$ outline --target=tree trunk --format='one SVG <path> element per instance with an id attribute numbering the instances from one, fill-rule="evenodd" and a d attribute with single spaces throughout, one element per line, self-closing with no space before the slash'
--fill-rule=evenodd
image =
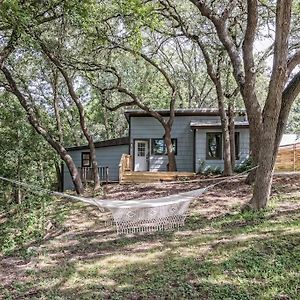
<path id="1" fill-rule="evenodd" d="M 276 158 L 276 153 L 274 153 L 274 145 L 275 137 L 266 138 L 269 135 L 267 130 L 263 135 L 263 140 L 265 141 L 264 146 L 261 150 L 259 160 L 260 164 L 256 172 L 256 174 L 253 193 L 252 200 L 245 206 L 255 210 L 259 210 L 266 207 L 267 202 L 270 196 L 272 183 L 273 171 Z"/>
<path id="2" fill-rule="evenodd" d="M 232 172 L 235 168 L 235 162 L 236 158 L 235 147 L 235 134 L 234 115 L 234 106 L 233 101 L 229 99 L 228 112 L 229 128 L 230 142 L 230 146 L 231 162 Z"/>
<path id="3" fill-rule="evenodd" d="M 224 95 L 221 80 L 220 82 L 219 74 L 217 74 L 213 80 L 214 83 L 216 88 L 217 93 L 218 105 L 219 112 L 221 120 L 221 125 L 223 140 L 224 147 L 223 148 L 223 152 L 224 168 L 223 175 L 226 176 L 231 176 L 232 174 L 231 152 L 230 141 L 229 126 L 228 117 L 226 113 L 224 99 Z"/>
<path id="4" fill-rule="evenodd" d="M 67 152 L 65 148 L 41 125 L 35 113 L 34 107 L 32 105 L 27 99 L 20 91 L 9 70 L 2 64 L 1 69 L 6 78 L 9 85 L 9 89 L 8 91 L 13 93 L 18 99 L 20 103 L 26 112 L 28 117 L 29 122 L 38 134 L 40 134 L 55 150 L 59 154 L 61 158 L 66 164 L 69 170 L 75 189 L 78 194 L 83 194 L 84 190 L 81 179 L 76 166 L 71 156 Z"/>
<path id="5" fill-rule="evenodd" d="M 257 169 L 254 169 L 250 171 L 247 176 L 245 180 L 245 184 L 250 185 L 254 183 L 256 177 L 256 173 Z"/>
<path id="6" fill-rule="evenodd" d="M 108 112 L 106 108 L 104 108 L 103 111 L 103 121 L 105 129 L 105 135 L 106 139 L 110 139 L 111 138 L 110 129 L 109 123 L 108 120 L 109 117 Z"/>
<path id="7" fill-rule="evenodd" d="M 284 86 L 286 81 L 287 72 L 288 40 L 287 38 L 289 33 L 290 27 L 292 0 L 286 1 L 277 1 L 276 10 L 276 24 L 274 48 L 273 66 L 271 78 L 269 85 L 268 94 L 264 108 L 262 117 L 263 121 L 263 129 L 261 137 L 263 142 L 263 148 L 261 143 L 259 154 L 259 165 L 256 176 L 253 193 L 253 196 L 248 205 L 249 206 L 254 209 L 260 209 L 265 207 L 270 197 L 273 171 L 277 153 L 276 148 L 276 135 L 278 131 L 278 122 L 282 108 Z"/>
<path id="8" fill-rule="evenodd" d="M 252 108 L 248 108 L 247 110 L 247 114 L 249 122 L 250 144 L 250 156 L 252 163 L 253 166 L 258 166 L 259 160 L 259 156 L 261 143 L 261 139 L 263 130 L 262 117 L 262 113 L 259 106 L 255 107 L 255 106 Z M 245 183 L 250 185 L 254 183 L 256 176 L 257 169 L 253 169 L 253 170 L 249 172 L 248 176 L 246 178 Z M 246 106 L 250 104 L 244 101 Z M 256 98 L 256 95 L 252 96 Z"/>
<path id="9" fill-rule="evenodd" d="M 59 105 L 58 90 L 58 71 L 54 70 L 56 71 L 53 71 L 53 81 L 51 82 L 53 91 L 53 104 L 55 116 L 56 123 L 56 127 L 58 132 L 59 142 L 62 143 L 63 143 L 63 129 L 61 121 Z"/>
<path id="10" fill-rule="evenodd" d="M 14 194 L 14 202 L 17 204 L 21 204 L 22 202 L 22 193 L 20 185 L 16 185 L 15 187 Z M 16 176 L 18 181 L 20 182 L 21 181 L 20 158 L 20 156 L 18 152 L 17 159 L 17 172 Z M 19 138 L 19 130 L 17 133 L 17 137 Z"/>
<path id="11" fill-rule="evenodd" d="M 39 41 L 41 47 L 43 51 L 49 59 L 57 68 L 60 72 L 64 79 L 66 83 L 68 90 L 70 96 L 74 102 L 78 110 L 80 122 L 81 129 L 88 143 L 90 150 L 92 168 L 94 184 L 94 190 L 100 190 L 100 178 L 98 170 L 98 165 L 96 157 L 96 152 L 92 136 L 91 136 L 87 127 L 85 116 L 84 108 L 78 96 L 75 91 L 72 80 L 69 76 L 67 72 L 59 60 L 53 55 L 42 41 Z"/>
<path id="12" fill-rule="evenodd" d="M 68 169 L 74 185 L 77 194 L 83 194 L 84 192 L 84 188 L 82 182 L 81 177 L 75 164 L 71 156 L 65 151 L 59 153 L 63 161 L 65 162 Z"/>
<path id="13" fill-rule="evenodd" d="M 205 61 L 207 69 L 208 74 L 214 85 L 216 90 L 218 103 L 218 107 L 221 121 L 221 125 L 223 141 L 223 152 L 224 168 L 223 175 L 228 176 L 232 175 L 231 156 L 229 129 L 228 118 L 225 107 L 224 94 L 222 82 L 220 76 L 221 70 L 220 70 L 222 59 L 219 55 L 218 65 L 216 70 L 214 70 L 213 64 L 209 54 L 204 44 L 198 39 L 197 42 L 203 54 Z"/>
<path id="14" fill-rule="evenodd" d="M 249 121 L 250 141 L 250 157 L 252 161 L 252 166 L 257 166 L 259 161 L 259 155 L 261 142 L 262 130 L 262 114 L 259 108 L 254 109 L 247 109 L 247 113 Z M 253 169 L 255 170 L 250 171 L 245 181 L 246 184 L 250 184 L 254 183 L 255 178 L 257 169 Z"/>
<path id="15" fill-rule="evenodd" d="M 21 204 L 22 202 L 22 192 L 20 186 L 18 185 L 17 187 L 16 185 L 13 196 L 14 198 L 14 202 L 17 204 Z"/>
<path id="16" fill-rule="evenodd" d="M 260 209 L 266 206 L 267 201 L 269 198 L 272 181 L 272 174 L 269 170 L 273 171 L 276 160 L 278 149 L 281 139 L 283 133 L 286 125 L 289 113 L 293 102 L 300 91 L 300 71 L 289 83 L 283 92 L 282 95 L 281 107 L 277 123 L 276 131 L 276 135 L 274 139 L 273 149 L 272 149 L 268 140 L 265 144 L 262 150 L 261 148 L 260 167 L 257 171 L 258 184 L 255 181 L 256 188 L 253 194 L 253 197 L 248 205 L 250 207 L 256 209 Z M 264 156 L 268 156 L 267 158 Z"/>
<path id="17" fill-rule="evenodd" d="M 231 176 L 232 174 L 231 152 L 230 142 L 229 127 L 228 120 L 224 106 L 224 102 L 220 101 L 219 102 L 219 111 L 221 118 L 221 122 L 222 132 L 224 147 L 224 158 L 223 156 L 224 162 L 224 168 L 223 175 L 226 176 Z"/>
<path id="18" fill-rule="evenodd" d="M 168 171 L 177 171 L 176 161 L 175 154 L 173 147 L 171 136 L 171 127 L 169 126 L 165 126 L 165 134 L 164 138 L 167 150 L 168 160 Z"/>
<path id="19" fill-rule="evenodd" d="M 91 136 L 89 135 L 88 134 L 89 138 L 85 135 L 88 140 L 89 140 L 89 144 L 91 161 L 93 175 L 94 183 L 94 189 L 95 191 L 99 190 L 101 186 L 99 173 L 97 160 L 96 156 L 96 152 L 93 140 Z"/>
<path id="20" fill-rule="evenodd" d="M 58 161 L 55 160 L 54 162 L 55 166 L 57 182 L 57 191 L 59 192 L 63 192 L 62 179 L 63 175 L 62 170 L 62 168 L 58 162 Z"/>
<path id="21" fill-rule="evenodd" d="M 231 176 L 232 174 L 231 152 L 230 141 L 230 139 L 228 127 L 228 122 L 227 115 L 221 122 L 223 139 L 224 147 L 224 168 L 223 175 L 226 176 Z"/>

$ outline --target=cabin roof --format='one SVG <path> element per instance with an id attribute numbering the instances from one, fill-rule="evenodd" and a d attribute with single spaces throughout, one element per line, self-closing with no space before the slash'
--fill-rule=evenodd
<path id="1" fill-rule="evenodd" d="M 220 128 L 221 126 L 221 122 L 216 122 L 210 121 L 212 122 L 202 121 L 193 121 L 193 119 L 190 123 L 190 127 L 193 129 L 209 129 Z M 235 128 L 248 128 L 249 126 L 249 122 L 247 121 L 235 121 L 234 124 L 235 124 Z"/>
<path id="2" fill-rule="evenodd" d="M 176 109 L 175 112 L 175 116 L 219 116 L 219 110 L 216 108 L 196 108 L 194 109 Z M 123 113 L 128 121 L 130 117 L 144 117 L 151 116 L 148 112 L 141 110 L 128 110 Z M 170 114 L 170 110 L 166 109 L 161 109 L 163 110 L 154 110 L 157 112 L 161 115 L 164 116 L 169 116 Z M 239 114 L 240 115 L 244 115 L 246 114 L 245 110 L 240 110 L 235 112 Z"/>
<path id="3" fill-rule="evenodd" d="M 102 141 L 98 141 L 94 142 L 95 148 L 99 148 L 112 146 L 129 145 L 129 138 L 128 136 L 126 137 L 118 138 L 107 140 Z M 86 149 L 89 150 L 89 146 L 87 145 L 81 145 L 79 146 L 74 146 L 66 148 L 67 151 L 82 150 Z"/>

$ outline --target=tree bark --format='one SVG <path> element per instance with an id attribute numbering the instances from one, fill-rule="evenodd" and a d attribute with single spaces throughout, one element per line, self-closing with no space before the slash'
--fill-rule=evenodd
<path id="1" fill-rule="evenodd" d="M 171 127 L 167 125 L 165 125 L 165 133 L 164 138 L 167 150 L 168 160 L 168 171 L 177 171 L 177 168 L 175 154 L 173 147 L 171 136 Z"/>
<path id="2" fill-rule="evenodd" d="M 273 152 L 273 147 L 272 143 L 265 142 L 263 148 L 260 152 L 259 163 L 260 161 L 259 167 L 256 172 L 256 174 L 254 186 L 253 195 L 250 202 L 245 206 L 255 210 L 259 210 L 265 208 L 268 200 L 270 196 L 272 183 L 273 171 L 276 158 L 276 153 Z M 263 139 L 267 138 L 268 132 L 266 131 L 263 135 Z"/>
<path id="3" fill-rule="evenodd" d="M 228 110 L 229 131 L 230 141 L 230 147 L 231 163 L 232 171 L 234 171 L 235 167 L 236 154 L 235 149 L 235 133 L 234 114 L 234 104 L 232 99 L 229 99 Z"/>
<path id="4" fill-rule="evenodd" d="M 29 122 L 38 134 L 40 134 L 52 147 L 58 153 L 61 158 L 66 164 L 69 170 L 75 189 L 78 194 L 83 194 L 84 190 L 81 179 L 76 166 L 71 156 L 67 152 L 65 148 L 57 141 L 55 139 L 42 125 L 38 119 L 30 101 L 27 100 L 26 96 L 23 95 L 19 89 L 10 72 L 3 64 L 1 69 L 9 85 L 9 92 L 11 92 L 15 95 L 26 112 L 28 117 Z"/>
<path id="5" fill-rule="evenodd" d="M 231 154 L 230 139 L 229 130 L 228 117 L 227 117 L 223 101 L 218 101 L 219 103 L 219 111 L 221 119 L 221 123 L 223 139 L 224 147 L 224 158 L 223 156 L 224 162 L 224 168 L 223 175 L 226 176 L 231 176 L 232 174 L 232 169 Z"/>
<path id="6" fill-rule="evenodd" d="M 57 181 L 57 191 L 59 192 L 63 192 L 62 179 L 63 177 L 62 168 L 59 163 L 59 162 L 55 160 L 54 162 L 55 166 L 56 175 Z"/>
<path id="7" fill-rule="evenodd" d="M 21 204 L 22 202 L 22 193 L 20 185 L 16 185 L 15 187 L 14 194 L 14 200 L 16 204 Z M 18 149 L 17 158 L 17 164 L 16 173 L 16 177 L 19 183 L 20 181 L 21 183 L 21 170 L 20 155 Z M 17 137 L 19 141 L 19 129 L 17 132 Z"/>
<path id="8" fill-rule="evenodd" d="M 58 132 L 59 142 L 62 143 L 63 143 L 63 130 L 61 121 L 59 105 L 58 90 L 58 73 L 55 69 L 55 71 L 53 71 L 53 82 L 51 79 L 51 83 L 53 92 L 53 104 L 55 116 L 56 123 L 56 127 Z"/>

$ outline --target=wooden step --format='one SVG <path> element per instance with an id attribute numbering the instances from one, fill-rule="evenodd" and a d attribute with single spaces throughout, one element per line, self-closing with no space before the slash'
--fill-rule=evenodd
<path id="1" fill-rule="evenodd" d="M 165 181 L 174 181 L 180 178 L 193 178 L 195 175 L 195 173 L 189 172 L 136 172 L 130 171 L 132 172 L 124 172 L 121 183 L 147 183 Z"/>

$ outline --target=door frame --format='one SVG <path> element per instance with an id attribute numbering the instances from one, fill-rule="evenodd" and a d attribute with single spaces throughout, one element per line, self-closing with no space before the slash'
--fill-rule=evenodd
<path id="1" fill-rule="evenodd" d="M 133 140 L 133 171 L 135 168 L 135 150 L 136 146 L 135 145 L 136 141 L 144 141 L 148 142 L 148 154 L 149 158 L 147 160 L 147 170 L 145 172 L 149 171 L 150 163 L 150 139 L 140 138 L 136 138 L 134 139 Z"/>

